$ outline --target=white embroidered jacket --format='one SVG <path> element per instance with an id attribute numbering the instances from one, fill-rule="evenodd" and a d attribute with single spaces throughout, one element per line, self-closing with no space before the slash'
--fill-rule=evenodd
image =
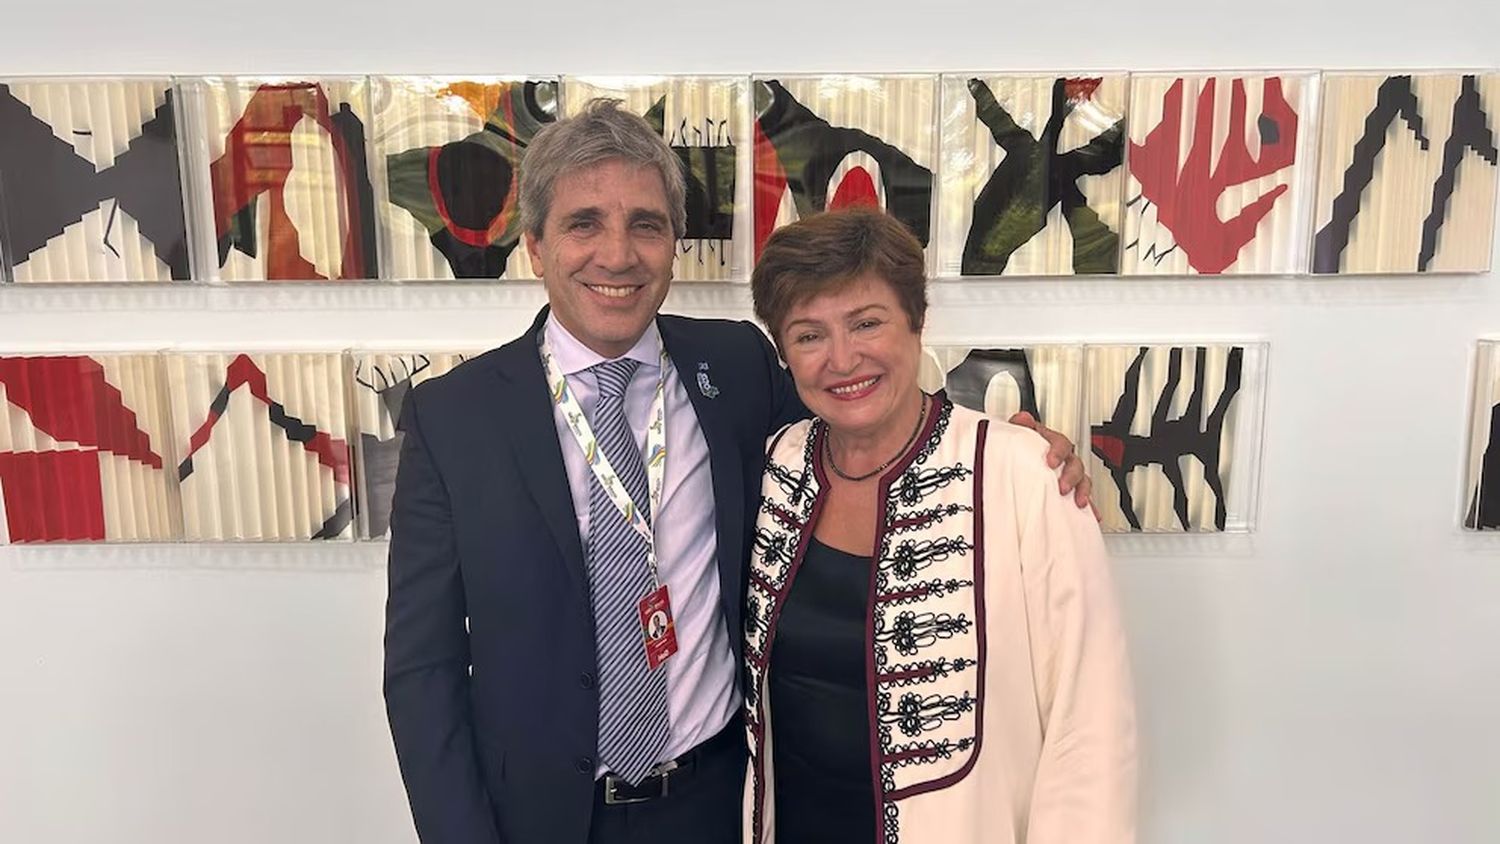
<path id="1" fill-rule="evenodd" d="M 876 844 L 1129 844 L 1134 841 L 1136 758 L 1134 710 L 1126 651 L 1100 533 L 1091 515 L 1057 492 L 1056 472 L 1045 465 L 1046 444 L 1034 433 L 956 406 L 940 394 L 931 398 L 928 421 L 909 452 L 882 475 L 866 638 L 872 782 L 878 806 Z M 816 420 L 793 424 L 771 439 L 753 545 L 746 622 L 746 720 L 751 750 L 745 840 L 754 844 L 774 843 L 774 769 L 767 665 L 781 608 L 814 530 L 827 481 L 821 454 L 826 425 Z"/>

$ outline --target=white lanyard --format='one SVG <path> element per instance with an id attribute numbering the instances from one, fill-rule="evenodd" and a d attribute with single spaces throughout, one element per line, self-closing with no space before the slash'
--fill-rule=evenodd
<path id="1" fill-rule="evenodd" d="M 597 440 L 563 373 L 557 367 L 543 332 L 540 343 L 540 352 L 545 369 L 552 401 L 560 409 L 592 472 L 618 511 L 628 523 L 647 542 L 647 560 L 654 587 L 659 586 L 653 528 L 637 508 L 603 451 L 598 446 Z M 645 466 L 647 474 L 649 502 L 653 520 L 660 512 L 666 453 L 665 442 L 664 393 L 665 376 L 668 359 L 664 344 L 658 339 L 659 375 L 654 395 L 648 428 Z"/>

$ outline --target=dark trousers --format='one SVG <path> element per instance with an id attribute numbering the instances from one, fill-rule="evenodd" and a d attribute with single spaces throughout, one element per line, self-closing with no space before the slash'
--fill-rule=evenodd
<path id="1" fill-rule="evenodd" d="M 669 794 L 642 803 L 611 805 L 604 804 L 601 788 L 597 788 L 588 842 L 594 844 L 741 844 L 743 789 L 747 752 L 739 743 L 699 759 L 692 776 L 670 781 Z"/>

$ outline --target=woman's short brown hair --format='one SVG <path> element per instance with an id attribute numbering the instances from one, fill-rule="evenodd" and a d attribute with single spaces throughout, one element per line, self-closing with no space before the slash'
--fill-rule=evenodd
<path id="1" fill-rule="evenodd" d="M 891 286 L 914 332 L 923 329 L 927 304 L 924 252 L 920 243 L 903 223 L 876 209 L 853 208 L 817 214 L 781 228 L 771 235 L 751 275 L 753 307 L 758 318 L 765 324 L 778 348 L 782 347 L 780 333 L 793 307 L 814 297 L 839 290 L 861 277 L 875 275 Z"/>

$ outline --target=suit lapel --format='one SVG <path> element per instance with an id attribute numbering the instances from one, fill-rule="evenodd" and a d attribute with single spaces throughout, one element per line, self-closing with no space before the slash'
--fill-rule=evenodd
<path id="1" fill-rule="evenodd" d="M 506 424 L 498 427 L 506 434 L 519 471 L 518 483 L 524 486 L 534 500 L 565 561 L 570 578 L 583 596 L 588 596 L 587 571 L 565 464 L 557 434 L 553 409 L 538 349 L 538 338 L 548 314 L 545 307 L 525 335 L 497 350 L 495 370 L 501 381 L 502 414 Z"/>
<path id="2" fill-rule="evenodd" d="M 548 311 L 544 307 L 527 333 L 496 351 L 494 370 L 499 380 L 498 411 L 505 424 L 498 426 L 514 456 L 520 477 L 515 480 L 532 496 L 565 562 L 570 579 L 585 599 L 589 592 L 586 563 L 547 384 L 537 345 Z M 692 405 L 709 450 L 717 537 L 716 559 L 721 581 L 721 600 L 731 631 L 737 630 L 745 559 L 744 538 L 745 512 L 743 468 L 735 432 L 738 403 L 717 393 L 716 388 L 727 386 L 728 367 L 717 357 L 713 344 L 700 341 L 674 319 L 657 320 L 669 356 Z"/>
<path id="3" fill-rule="evenodd" d="M 712 343 L 695 342 L 694 332 L 683 330 L 684 325 L 675 319 L 658 319 L 658 324 L 669 356 L 694 409 L 709 450 L 714 502 L 721 598 L 733 639 L 738 624 L 745 553 L 743 546 L 744 513 L 743 472 L 735 435 L 735 415 L 739 405 L 721 394 L 719 387 L 730 386 L 727 382 L 715 384 L 712 379 L 717 375 L 722 382 L 728 373 L 726 365 L 719 363 Z"/>

